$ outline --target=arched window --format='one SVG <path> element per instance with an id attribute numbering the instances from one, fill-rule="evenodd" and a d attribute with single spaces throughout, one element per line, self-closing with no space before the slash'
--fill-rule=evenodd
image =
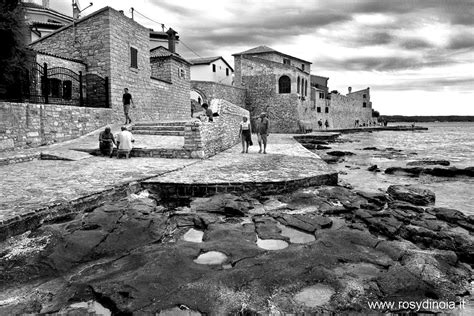
<path id="1" fill-rule="evenodd" d="M 280 94 L 287 93 L 291 93 L 291 81 L 289 77 L 285 75 L 284 75 L 279 78 L 279 83 L 278 81 L 279 87 L 279 92 Z"/>
<path id="2" fill-rule="evenodd" d="M 302 77 L 301 84 L 301 89 L 300 87 L 301 91 L 301 94 L 304 95 L 304 83 L 305 79 L 303 78 Z"/>
<path id="3" fill-rule="evenodd" d="M 297 80 L 297 93 L 300 93 L 300 78 L 298 75 Z"/>
<path id="4" fill-rule="evenodd" d="M 306 79 L 305 81 L 305 84 L 304 89 L 305 93 L 304 91 L 305 96 L 307 96 L 307 88 L 308 84 L 306 83 L 308 83 Z"/>

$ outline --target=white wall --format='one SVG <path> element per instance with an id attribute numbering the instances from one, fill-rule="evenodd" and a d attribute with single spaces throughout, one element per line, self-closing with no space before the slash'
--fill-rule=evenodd
<path id="1" fill-rule="evenodd" d="M 223 84 L 232 85 L 233 78 L 232 74 L 233 74 L 232 70 L 224 63 L 222 59 L 220 59 L 215 61 L 208 65 L 195 65 L 191 66 L 191 80 L 204 81 L 208 81 L 215 82 Z M 213 72 L 213 64 L 217 65 L 216 66 L 216 72 Z M 228 70 L 229 76 L 226 75 L 226 69 L 230 69 Z"/>

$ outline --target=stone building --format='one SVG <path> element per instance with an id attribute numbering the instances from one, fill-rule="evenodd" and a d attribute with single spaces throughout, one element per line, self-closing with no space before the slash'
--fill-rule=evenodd
<path id="1" fill-rule="evenodd" d="M 189 96 L 190 84 L 189 63 L 174 52 L 175 43 L 171 39 L 169 44 L 170 49 L 159 47 L 153 50 L 151 56 L 149 46 L 150 30 L 137 23 L 120 12 L 109 7 L 105 7 L 79 20 L 35 41 L 30 45 L 34 50 L 79 61 L 86 65 L 86 72 L 109 78 L 108 97 L 111 109 L 112 121 L 119 121 L 123 119 L 122 100 L 123 89 L 128 88 L 137 106 L 131 118 L 137 120 L 183 119 L 189 117 Z M 176 38 L 176 32 L 170 29 L 170 39 Z"/>
<path id="2" fill-rule="evenodd" d="M 266 46 L 261 46 L 233 55 L 235 59 L 235 85 L 246 89 L 246 107 L 250 112 L 252 117 L 256 117 L 262 112 L 267 112 L 271 122 L 271 132 L 286 133 L 291 133 L 318 129 L 318 120 L 328 121 L 330 128 L 346 128 L 353 127 L 356 119 L 361 123 L 372 120 L 372 110 L 369 89 L 353 92 L 345 96 L 335 93 L 329 93 L 328 82 L 329 78 L 310 74 L 311 70 L 311 63 L 307 61 L 282 53 Z"/>
<path id="3" fill-rule="evenodd" d="M 222 56 L 216 56 L 214 57 L 199 58 L 193 59 L 188 59 L 192 63 L 191 68 L 191 80 L 202 81 L 206 81 L 220 83 L 228 85 L 232 85 L 233 81 L 233 75 L 234 71 L 233 69 Z"/>
<path id="4" fill-rule="evenodd" d="M 21 4 L 24 9 L 26 23 L 29 29 L 27 43 L 29 43 L 49 34 L 68 24 L 72 23 L 73 18 L 50 8 L 49 4 L 50 0 L 43 0 L 39 3 L 29 0 L 31 1 L 22 1 Z"/>
<path id="5" fill-rule="evenodd" d="M 310 105 L 310 62 L 279 52 L 267 46 L 260 46 L 240 53 L 234 54 L 235 70 L 234 82 L 237 87 L 244 87 L 247 91 L 247 98 L 246 105 L 252 117 L 256 117 L 262 112 L 266 112 L 271 120 L 271 132 L 295 132 L 300 130 L 301 120 L 304 116 L 305 111 Z"/>

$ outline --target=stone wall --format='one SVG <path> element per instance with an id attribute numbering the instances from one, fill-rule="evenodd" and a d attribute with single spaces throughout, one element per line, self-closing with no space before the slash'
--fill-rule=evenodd
<path id="1" fill-rule="evenodd" d="M 111 109 L 99 108 L 89 108 L 70 106 L 46 104 L 14 103 L 8 102 L 0 102 L 0 143 L 9 144 L 14 146 L 6 149 L 34 147 L 72 139 L 93 131 L 107 124 L 111 123 Z"/>
<path id="2" fill-rule="evenodd" d="M 185 128 L 185 138 L 184 149 L 191 152 L 191 157 L 196 158 L 205 158 L 216 154 L 231 147 L 240 141 L 239 137 L 240 123 L 244 116 L 249 117 L 249 112 L 244 109 L 225 100 L 214 99 L 211 103 L 211 107 L 217 109 L 218 117 L 214 117 L 214 122 L 203 122 L 196 120 L 186 123 Z"/>
<path id="3" fill-rule="evenodd" d="M 205 96 L 205 102 L 209 102 L 214 99 L 223 99 L 229 102 L 239 106 L 243 108 L 245 107 L 246 94 L 246 90 L 243 88 L 207 81 L 191 81 L 191 89 L 195 90 L 201 94 Z"/>
<path id="4" fill-rule="evenodd" d="M 316 97 L 313 104 L 308 108 L 306 109 L 304 122 L 307 127 L 314 130 L 318 130 L 318 120 L 321 119 L 323 123 L 327 120 L 329 123 L 329 128 L 353 128 L 357 118 L 361 124 L 366 123 L 370 120 L 373 121 L 372 116 L 372 109 L 369 107 L 364 108 L 362 105 L 362 101 L 357 98 L 353 98 L 338 94 L 330 93 L 330 99 L 320 99 L 316 91 Z M 318 113 L 318 107 L 322 111 Z M 328 112 L 326 114 L 326 108 Z"/>

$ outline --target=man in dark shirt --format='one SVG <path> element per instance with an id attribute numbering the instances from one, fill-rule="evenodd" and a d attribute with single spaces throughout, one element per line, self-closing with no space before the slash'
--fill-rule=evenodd
<path id="1" fill-rule="evenodd" d="M 125 124 L 131 123 L 132 121 L 129 115 L 130 108 L 131 104 L 134 105 L 133 98 L 132 100 L 132 96 L 129 92 L 128 94 L 128 88 L 126 88 L 124 89 L 123 100 L 123 106 L 125 117 Z"/>
<path id="2" fill-rule="evenodd" d="M 263 153 L 266 154 L 267 138 L 267 137 L 269 133 L 269 121 L 266 116 L 266 113 L 262 112 L 260 116 L 257 127 L 257 134 L 259 146 L 260 148 L 259 153 L 262 153 L 262 142 L 263 144 Z"/>

